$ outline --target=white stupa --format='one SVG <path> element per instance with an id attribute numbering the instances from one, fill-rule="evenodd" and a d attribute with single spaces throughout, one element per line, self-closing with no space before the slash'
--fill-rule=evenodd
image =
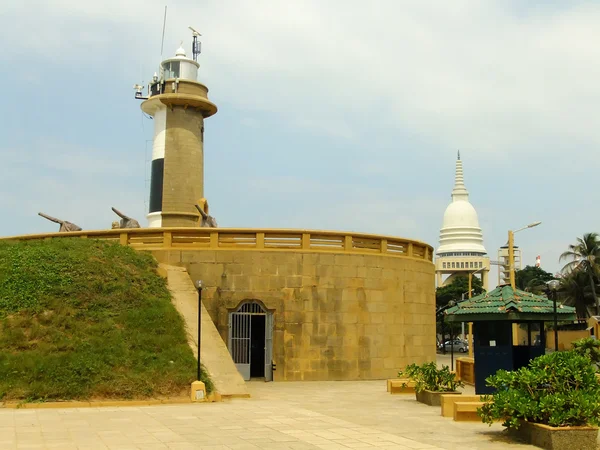
<path id="1" fill-rule="evenodd" d="M 455 184 L 451 195 L 452 201 L 448 206 L 444 214 L 442 227 L 440 231 L 440 245 L 436 253 L 436 271 L 438 287 L 445 284 L 458 274 L 476 273 L 481 275 L 483 287 L 487 289 L 487 281 L 490 264 L 489 258 L 483 243 L 483 234 L 479 224 L 477 212 L 469 200 L 469 194 L 465 186 L 462 162 L 459 151 L 456 163 Z M 443 275 L 449 275 L 445 280 Z"/>

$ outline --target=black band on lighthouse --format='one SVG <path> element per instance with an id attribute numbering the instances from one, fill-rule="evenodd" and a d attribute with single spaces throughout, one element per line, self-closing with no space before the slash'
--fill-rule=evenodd
<path id="1" fill-rule="evenodd" d="M 149 208 L 149 213 L 157 212 L 162 210 L 163 185 L 164 173 L 164 158 L 152 160 L 151 167 L 150 195 Z"/>

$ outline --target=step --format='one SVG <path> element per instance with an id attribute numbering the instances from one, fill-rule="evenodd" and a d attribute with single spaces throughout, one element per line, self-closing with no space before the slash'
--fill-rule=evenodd
<path id="1" fill-rule="evenodd" d="M 441 415 L 444 417 L 453 417 L 454 413 L 454 404 L 457 402 L 476 402 L 480 401 L 480 395 L 462 395 L 446 394 L 442 394 L 441 399 Z"/>
<path id="2" fill-rule="evenodd" d="M 203 303 L 201 309 L 201 362 L 208 372 L 217 392 L 224 398 L 241 397 L 250 397 L 245 382 L 234 364 L 228 349 L 206 309 Z M 163 264 L 159 264 L 159 268 L 163 276 L 166 276 L 168 287 L 172 294 L 172 302 L 184 320 L 188 337 L 188 342 L 196 358 L 198 353 L 197 333 L 198 327 L 198 294 L 193 282 L 185 268 Z"/>
<path id="3" fill-rule="evenodd" d="M 485 403 L 478 401 L 472 401 L 468 402 L 458 402 L 454 403 L 454 421 L 474 421 L 481 422 L 481 418 L 477 414 L 477 409 L 481 407 Z"/>

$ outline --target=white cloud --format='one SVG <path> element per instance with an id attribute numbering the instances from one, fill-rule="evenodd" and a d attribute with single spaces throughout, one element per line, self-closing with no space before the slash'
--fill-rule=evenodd
<path id="1" fill-rule="evenodd" d="M 488 154 L 521 152 L 524 148 L 540 154 L 554 151 L 543 144 L 551 140 L 577 138 L 589 145 L 600 145 L 600 132 L 595 123 L 595 106 L 600 100 L 597 83 L 600 73 L 599 27 L 600 5 L 592 3 L 576 4 L 564 9 L 511 10 L 506 2 L 432 1 L 406 2 L 380 1 L 368 6 L 359 1 L 265 1 L 180 3 L 169 8 L 165 54 L 171 53 L 180 39 L 188 40 L 187 26 L 193 24 L 203 32 L 205 55 L 201 56 L 202 71 L 217 100 L 222 99 L 243 109 L 268 111 L 284 115 L 290 124 L 339 137 L 369 139 L 369 126 L 358 137 L 353 131 L 373 114 L 391 131 L 398 128 L 429 133 L 429 138 L 445 146 L 450 142 Z M 163 8 L 161 2 L 85 2 L 68 0 L 56 2 L 22 2 L 11 13 L 21 16 L 27 11 L 44 38 L 57 48 L 41 45 L 29 28 L 4 30 L 33 51 L 58 50 L 66 60 L 74 54 L 86 59 L 97 56 L 88 47 L 107 46 L 121 64 L 129 54 L 136 71 L 140 63 L 153 72 L 160 35 Z M 382 107 L 388 112 L 385 116 L 377 115 Z"/>

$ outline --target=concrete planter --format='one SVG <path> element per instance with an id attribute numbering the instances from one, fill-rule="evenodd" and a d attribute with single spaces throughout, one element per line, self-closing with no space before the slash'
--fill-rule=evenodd
<path id="1" fill-rule="evenodd" d="M 416 393 L 416 401 L 426 404 L 430 406 L 441 406 L 441 395 L 460 395 L 463 393 L 456 391 L 451 391 L 449 392 L 424 390 Z"/>
<path id="2" fill-rule="evenodd" d="M 510 429 L 510 433 L 532 445 L 550 450 L 571 450 L 575 448 L 579 450 L 597 450 L 597 443 L 598 427 L 554 427 L 542 424 L 533 423 L 522 421 L 518 430 Z"/>

